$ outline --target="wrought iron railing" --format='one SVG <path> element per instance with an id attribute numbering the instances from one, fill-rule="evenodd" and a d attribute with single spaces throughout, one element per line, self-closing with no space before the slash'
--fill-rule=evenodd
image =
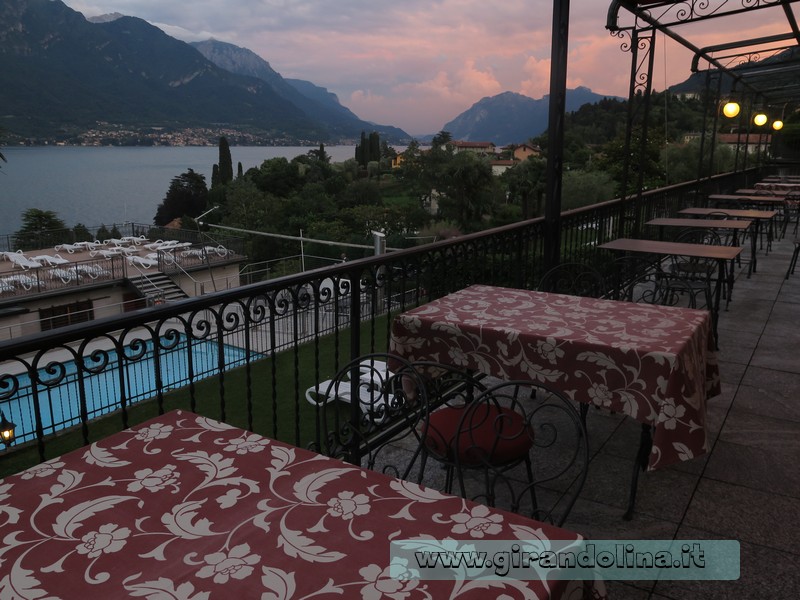
<path id="1" fill-rule="evenodd" d="M 143 400 L 160 412 L 179 406 L 301 446 L 317 441 L 315 408 L 304 399 L 306 389 L 332 376 L 345 362 L 364 353 L 387 350 L 391 320 L 396 314 L 474 283 L 533 289 L 543 273 L 543 220 L 536 219 L 457 238 L 270 280 L 0 343 L 0 408 L 17 426 L 17 445 L 36 445 L 40 461 L 47 458 L 51 434 L 71 428 L 79 431 L 84 443 L 94 440 L 97 418 L 112 413 L 118 427 L 131 425 Z M 616 237 L 635 234 L 647 219 L 673 213 L 707 193 L 750 185 L 756 172 L 746 172 L 646 192 L 639 204 L 613 201 L 562 213 L 561 260 L 574 262 L 599 261 L 596 245 Z"/>

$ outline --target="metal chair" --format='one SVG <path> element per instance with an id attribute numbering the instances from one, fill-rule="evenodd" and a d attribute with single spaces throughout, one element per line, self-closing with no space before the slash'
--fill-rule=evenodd
<path id="1" fill-rule="evenodd" d="M 713 301 L 715 285 L 726 285 L 725 280 L 719 282 L 716 276 L 719 271 L 717 261 L 713 259 L 698 257 L 690 257 L 679 255 L 672 255 L 670 259 L 668 284 L 673 291 L 686 299 L 686 307 L 691 308 L 706 308 L 713 311 Z M 681 232 L 676 238 L 676 242 L 698 244 L 722 245 L 719 235 L 714 230 L 689 228 Z"/>
<path id="2" fill-rule="evenodd" d="M 424 433 L 426 455 L 444 464 L 450 474 L 445 491 L 450 492 L 456 482 L 460 496 L 493 506 L 500 501 L 503 507 L 509 506 L 512 511 L 529 514 L 532 518 L 563 525 L 585 482 L 589 461 L 586 431 L 579 414 L 570 400 L 551 388 L 529 381 L 508 381 L 488 388 L 475 396 L 473 400 L 459 405 L 451 402 L 429 414 Z"/>
<path id="3" fill-rule="evenodd" d="M 611 261 L 608 266 L 609 271 L 606 278 L 610 285 L 609 297 L 614 300 L 661 305 L 673 305 L 677 303 L 677 299 L 670 292 L 667 280 L 657 257 L 633 255 L 621 257 Z"/>
<path id="4" fill-rule="evenodd" d="M 548 270 L 541 278 L 537 287 L 538 291 L 557 293 L 579 296 L 598 298 L 606 292 L 606 285 L 603 276 L 597 269 L 582 263 L 562 263 Z"/>
<path id="5" fill-rule="evenodd" d="M 428 404 L 425 385 L 421 376 L 410 363 L 398 357 L 383 353 L 364 355 L 350 362 L 340 369 L 334 377 L 308 389 L 305 396 L 317 409 L 317 441 L 310 447 L 315 451 L 409 480 L 411 471 L 420 455 L 418 425 L 427 418 Z"/>

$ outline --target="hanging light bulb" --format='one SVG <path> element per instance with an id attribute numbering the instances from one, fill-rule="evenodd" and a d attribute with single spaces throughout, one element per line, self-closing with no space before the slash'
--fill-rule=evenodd
<path id="1" fill-rule="evenodd" d="M 763 113 L 759 113 L 755 115 L 754 120 L 755 125 L 759 126 L 763 126 L 767 123 L 768 119 L 767 115 Z"/>
<path id="2" fill-rule="evenodd" d="M 783 128 L 783 124 L 784 125 L 782 120 L 775 120 L 772 124 L 772 126 L 773 130 L 777 131 Z"/>
<path id="3" fill-rule="evenodd" d="M 723 108 L 723 113 L 726 117 L 730 118 L 734 118 L 739 114 L 740 110 L 740 106 L 737 102 L 733 101 L 728 101 Z"/>

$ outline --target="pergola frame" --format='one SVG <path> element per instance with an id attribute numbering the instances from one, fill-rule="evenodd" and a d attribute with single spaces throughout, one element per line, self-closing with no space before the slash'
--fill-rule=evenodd
<path id="1" fill-rule="evenodd" d="M 720 100 L 734 91 L 745 105 L 740 122 L 747 116 L 746 141 L 750 139 L 752 111 L 761 107 L 783 107 L 795 101 L 800 87 L 800 30 L 792 5 L 799 0 L 613 0 L 609 8 L 606 26 L 613 36 L 621 39 L 621 50 L 632 53 L 626 130 L 619 228 L 623 230 L 626 201 L 634 201 L 641 197 L 643 189 L 643 171 L 639 163 L 637 182 L 631 182 L 631 153 L 635 132 L 639 133 L 639 158 L 644 156 L 649 116 L 656 34 L 660 32 L 694 53 L 691 68 L 692 73 L 705 73 L 705 121 L 713 120 L 712 131 L 716 131 Z M 736 15 L 758 12 L 784 28 L 784 32 L 756 38 L 742 36 L 742 31 L 731 27 L 731 41 L 712 46 L 701 47 L 680 33 L 687 25 L 714 20 L 722 22 Z M 706 129 L 704 125 L 701 141 L 701 159 L 698 168 L 698 183 L 710 174 L 716 136 L 712 136 L 708 169 L 702 164 Z M 746 146 L 741 166 L 746 169 L 747 153 Z M 635 233 L 640 224 L 632 223 L 632 228 Z M 739 165 L 739 149 L 737 145 L 737 169 Z"/>

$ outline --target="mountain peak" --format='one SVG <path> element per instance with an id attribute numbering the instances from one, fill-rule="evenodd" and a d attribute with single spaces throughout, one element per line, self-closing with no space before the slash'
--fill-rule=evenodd
<path id="1" fill-rule="evenodd" d="M 445 125 L 443 129 L 451 133 L 453 139 L 465 141 L 489 141 L 499 146 L 524 142 L 543 133 L 547 128 L 549 113 L 549 96 L 537 100 L 516 92 L 507 91 L 490 97 L 483 98 L 467 110 Z M 573 112 L 585 104 L 598 102 L 607 96 L 596 95 L 588 87 L 580 86 L 574 89 L 568 89 L 566 95 L 566 112 Z"/>
<path id="2" fill-rule="evenodd" d="M 111 22 L 117 20 L 126 16 L 118 12 L 110 13 L 87 18 L 87 21 L 94 23 L 106 23 Z"/>

